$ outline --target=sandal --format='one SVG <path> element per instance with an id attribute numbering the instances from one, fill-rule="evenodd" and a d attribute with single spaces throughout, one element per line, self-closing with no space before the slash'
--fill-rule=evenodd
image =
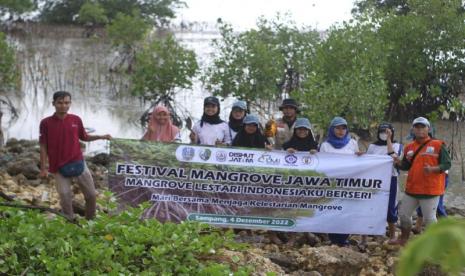
<path id="1" fill-rule="evenodd" d="M 397 240 L 389 240 L 388 243 L 390 245 L 395 245 L 404 246 L 407 242 L 407 241 L 399 239 L 395 239 Z"/>

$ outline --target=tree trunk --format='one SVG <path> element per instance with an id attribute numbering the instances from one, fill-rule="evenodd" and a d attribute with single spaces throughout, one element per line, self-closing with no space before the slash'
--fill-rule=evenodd
<path id="1" fill-rule="evenodd" d="M 3 114 L 0 110 L 0 148 L 2 148 L 4 143 L 4 136 L 2 128 L 2 118 Z"/>

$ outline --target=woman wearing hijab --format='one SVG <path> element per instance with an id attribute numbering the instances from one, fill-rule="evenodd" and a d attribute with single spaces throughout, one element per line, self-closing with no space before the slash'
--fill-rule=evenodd
<path id="1" fill-rule="evenodd" d="M 394 127 L 389 123 L 383 123 L 378 126 L 377 135 L 377 141 L 369 145 L 368 149 L 366 153 L 368 154 L 393 155 L 402 156 L 402 145 L 393 140 L 394 134 Z M 396 200 L 399 171 L 393 167 L 390 188 L 388 207 L 387 218 L 388 226 L 388 230 L 390 241 L 394 241 L 396 239 L 395 234 L 396 227 L 395 224 L 398 220 L 396 204 Z M 388 142 L 392 143 L 392 150 L 388 152 Z M 388 136 L 390 137 L 390 141 L 388 141 Z"/>
<path id="2" fill-rule="evenodd" d="M 239 131 L 232 142 L 232 146 L 254 148 L 266 148 L 269 143 L 266 138 L 262 133 L 259 127 L 259 118 L 255 115 L 251 114 L 244 117 L 243 126 Z"/>
<path id="3" fill-rule="evenodd" d="M 163 142 L 167 142 L 180 141 L 180 132 L 178 128 L 173 124 L 171 120 L 171 116 L 169 111 L 166 107 L 162 106 L 156 106 L 152 112 L 149 120 L 148 127 L 147 131 L 142 138 L 142 140 L 151 141 Z"/>
<path id="4" fill-rule="evenodd" d="M 227 123 L 220 119 L 219 115 L 220 113 L 220 104 L 218 98 L 211 96 L 204 99 L 204 111 L 201 120 L 195 124 L 190 135 L 191 142 L 195 144 L 208 145 L 214 145 L 225 144 L 229 145 L 231 141 L 229 134 L 229 127 Z"/>
<path id="5" fill-rule="evenodd" d="M 283 149 L 288 151 L 289 153 L 293 153 L 296 151 L 311 151 L 311 153 L 315 153 L 318 148 L 318 143 L 315 141 L 310 122 L 307 118 L 297 118 L 295 122 L 293 135 L 291 139 L 283 144 Z"/>
<path id="6" fill-rule="evenodd" d="M 229 116 L 229 120 L 228 124 L 229 128 L 229 133 L 231 141 L 235 138 L 236 135 L 242 127 L 243 125 L 243 120 L 247 113 L 247 105 L 245 101 L 237 100 L 239 101 L 234 102 L 232 106 L 232 109 Z"/>
<path id="7" fill-rule="evenodd" d="M 347 125 L 347 121 L 341 117 L 335 117 L 331 122 L 328 132 L 327 139 L 321 144 L 320 148 L 320 152 L 338 153 L 353 154 L 358 153 L 359 149 L 358 145 L 356 141 L 350 137 L 349 130 Z"/>
<path id="8" fill-rule="evenodd" d="M 320 148 L 320 152 L 332 153 L 351 154 L 355 154 L 360 155 L 359 149 L 358 145 L 356 141 L 350 137 L 347 121 L 341 117 L 335 117 L 331 122 L 328 132 L 327 139 L 321 144 Z M 351 234 L 337 234 L 329 233 L 328 236 L 332 244 L 335 244 L 340 246 L 344 246 L 348 245 L 348 239 Z"/>

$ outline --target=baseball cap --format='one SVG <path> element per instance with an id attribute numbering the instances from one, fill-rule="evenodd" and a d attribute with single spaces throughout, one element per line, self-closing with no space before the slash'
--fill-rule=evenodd
<path id="1" fill-rule="evenodd" d="M 347 126 L 348 125 L 346 120 L 344 118 L 340 117 L 334 117 L 331 122 L 330 126 L 333 127 L 334 127 L 338 126 L 343 125 Z"/>
<path id="2" fill-rule="evenodd" d="M 232 106 L 232 109 L 237 108 L 244 110 L 247 110 L 247 105 L 245 101 L 239 100 L 235 102 L 234 102 Z"/>
<path id="3" fill-rule="evenodd" d="M 296 129 L 299 128 L 305 128 L 309 130 L 311 130 L 311 125 L 310 121 L 306 118 L 297 118 L 295 124 L 294 128 Z"/>
<path id="4" fill-rule="evenodd" d="M 413 120 L 412 125 L 413 126 L 418 125 L 416 124 L 421 124 L 427 126 L 427 127 L 431 127 L 430 123 L 427 118 L 421 117 L 417 117 L 417 118 Z"/>
<path id="5" fill-rule="evenodd" d="M 246 124 L 256 124 L 258 127 L 259 123 L 259 119 L 258 116 L 251 114 L 244 116 L 243 123 Z"/>
<path id="6" fill-rule="evenodd" d="M 208 104 L 212 104 L 218 106 L 220 105 L 219 102 L 218 98 L 217 98 L 213 96 L 209 96 L 204 99 L 204 106 Z"/>

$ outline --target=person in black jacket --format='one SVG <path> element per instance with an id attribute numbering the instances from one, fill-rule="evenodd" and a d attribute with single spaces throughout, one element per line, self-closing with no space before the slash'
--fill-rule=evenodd
<path id="1" fill-rule="evenodd" d="M 270 147 L 269 143 L 266 138 L 262 133 L 259 126 L 260 126 L 259 120 L 257 116 L 252 114 L 248 114 L 250 115 L 245 116 L 243 121 L 243 125 L 235 137 L 232 143 L 232 146 L 240 147 L 257 148 L 268 148 Z"/>

